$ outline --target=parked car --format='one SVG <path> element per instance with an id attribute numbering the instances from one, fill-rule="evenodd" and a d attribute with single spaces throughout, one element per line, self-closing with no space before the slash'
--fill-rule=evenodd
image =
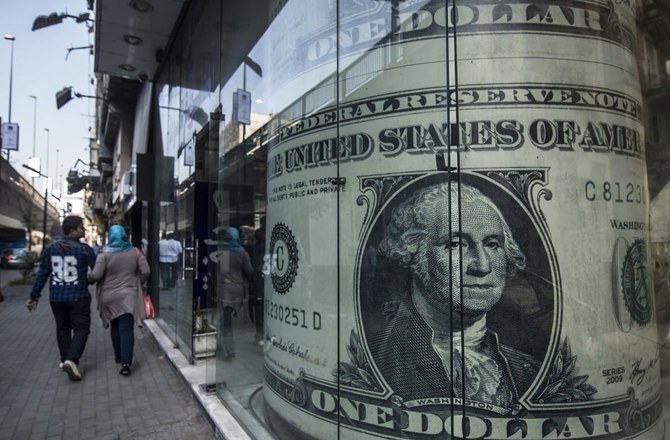
<path id="1" fill-rule="evenodd" d="M 15 248 L 13 249 L 8 249 L 2 252 L 2 255 L 0 259 L 0 267 L 5 268 L 30 268 L 34 266 L 35 262 L 35 258 L 32 257 L 31 253 L 28 249 L 22 248 Z"/>

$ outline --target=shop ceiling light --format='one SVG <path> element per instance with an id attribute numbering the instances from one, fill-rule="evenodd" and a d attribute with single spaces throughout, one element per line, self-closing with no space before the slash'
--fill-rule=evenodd
<path id="1" fill-rule="evenodd" d="M 143 44 L 143 40 L 139 37 L 134 35 L 125 34 L 123 37 L 123 41 L 128 44 L 132 46 L 138 46 L 142 44 Z"/>
<path id="2" fill-rule="evenodd" d="M 57 109 L 60 109 L 62 107 L 75 97 L 78 98 L 87 98 L 105 100 L 105 98 L 101 96 L 84 95 L 80 93 L 75 92 L 72 87 L 64 87 L 62 90 L 56 93 L 56 99 Z"/>
<path id="3" fill-rule="evenodd" d="M 90 18 L 90 13 L 82 13 L 78 15 L 73 15 L 66 13 L 57 13 L 55 12 L 48 15 L 41 15 L 35 18 L 32 27 L 32 31 L 40 29 L 54 25 L 62 23 L 64 18 L 72 18 L 78 23 L 92 23 L 95 21 Z"/>
<path id="4" fill-rule="evenodd" d="M 145 0 L 132 0 L 129 2 L 129 6 L 139 12 L 144 13 L 149 13 L 153 11 L 154 9 L 153 5 L 149 2 Z"/>
<path id="5" fill-rule="evenodd" d="M 59 109 L 69 102 L 73 97 L 72 91 L 72 87 L 64 87 L 62 90 L 56 93 L 56 97 L 57 109 Z"/>

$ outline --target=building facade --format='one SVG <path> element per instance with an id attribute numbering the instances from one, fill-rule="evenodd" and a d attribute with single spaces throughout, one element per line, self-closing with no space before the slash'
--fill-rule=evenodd
<path id="1" fill-rule="evenodd" d="M 159 324 L 189 360 L 207 365 L 203 386 L 217 394 L 254 438 L 664 438 L 662 381 L 668 370 L 657 347 L 667 338 L 670 315 L 668 194 L 669 158 L 670 4 L 665 0 L 586 0 L 570 2 L 393 0 L 259 1 L 236 5 L 209 0 L 159 2 L 96 1 L 96 72 L 98 76 L 98 138 L 91 150 L 101 178 L 89 202 L 102 232 L 113 223 L 125 223 L 152 263 L 151 289 Z M 164 259 L 169 239 L 180 242 L 177 262 Z"/>

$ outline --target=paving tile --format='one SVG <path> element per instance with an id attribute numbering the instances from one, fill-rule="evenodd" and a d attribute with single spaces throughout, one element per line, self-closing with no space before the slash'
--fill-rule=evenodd
<path id="1" fill-rule="evenodd" d="M 143 438 L 140 434 L 148 429 L 165 424 L 164 434 L 171 435 L 154 438 L 177 439 L 194 424 L 201 429 L 196 439 L 215 439 L 214 433 L 192 398 L 191 392 L 147 330 L 136 329 L 135 360 L 132 376 L 124 377 L 118 373 L 120 366 L 115 363 L 108 330 L 103 329 L 94 304 L 92 304 L 92 326 L 85 352 L 80 362 L 83 378 L 82 382 L 73 382 L 58 368 L 59 358 L 55 335 L 53 316 L 47 301 L 42 301 L 35 312 L 29 313 L 22 304 L 29 291 L 29 286 L 3 286 L 5 301 L 0 303 L 0 345 L 4 348 L 0 363 L 0 439 L 94 439 Z M 193 414 L 199 415 L 200 419 L 192 419 Z"/>
<path id="2" fill-rule="evenodd" d="M 92 310 L 92 329 L 86 350 L 81 362 L 84 379 L 80 382 L 71 382 L 58 367 L 59 357 L 56 345 L 53 319 L 48 302 L 43 302 L 35 313 L 28 313 L 22 305 L 30 287 L 23 287 L 23 292 L 9 291 L 3 286 L 5 301 L 0 303 L 0 345 L 3 349 L 3 355 L 0 359 L 0 439 L 118 440 L 169 440 L 216 439 L 209 421 L 204 415 L 200 405 L 195 402 L 192 391 L 184 385 L 183 379 L 147 329 L 136 330 L 135 360 L 132 375 L 126 378 L 118 374 L 119 366 L 114 361 L 108 331 L 103 330 L 93 303 Z M 670 422 L 670 375 L 666 370 L 663 375 L 664 415 L 666 423 Z M 670 365 L 670 345 L 662 349 L 663 367 Z"/>

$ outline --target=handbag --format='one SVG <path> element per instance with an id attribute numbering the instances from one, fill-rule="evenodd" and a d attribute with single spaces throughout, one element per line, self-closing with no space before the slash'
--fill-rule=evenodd
<path id="1" fill-rule="evenodd" d="M 144 298 L 145 314 L 145 319 L 154 319 L 155 317 L 155 313 L 153 304 L 150 296 L 145 294 Z"/>
<path id="2" fill-rule="evenodd" d="M 138 270 L 137 277 L 138 287 L 137 300 L 135 306 L 135 310 L 137 313 L 136 319 L 138 326 L 142 327 L 141 322 L 145 319 L 155 319 L 155 311 L 150 296 L 146 294 L 141 278 Z M 138 265 L 139 263 L 140 253 L 139 249 L 135 248 L 137 255 Z"/>

